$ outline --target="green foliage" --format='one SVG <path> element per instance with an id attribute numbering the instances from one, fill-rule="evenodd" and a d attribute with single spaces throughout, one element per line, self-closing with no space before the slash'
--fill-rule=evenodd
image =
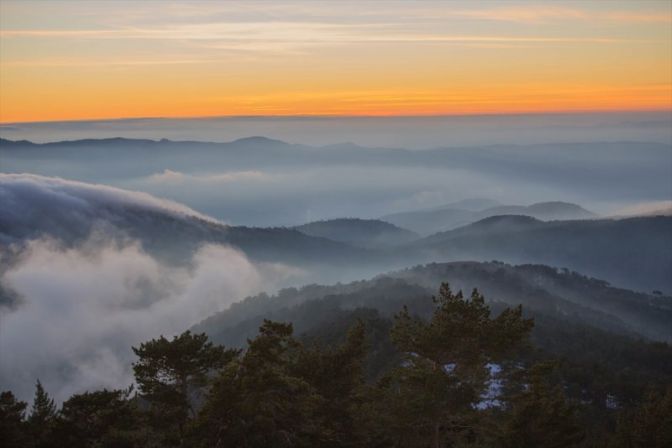
<path id="1" fill-rule="evenodd" d="M 27 441 L 24 418 L 27 406 L 27 403 L 17 400 L 11 391 L 5 391 L 0 394 L 0 441 L 2 441 L 2 446 L 6 448 L 19 448 L 26 445 Z"/>
<path id="2" fill-rule="evenodd" d="M 182 445 L 184 440 L 185 423 L 196 415 L 192 394 L 198 394 L 201 389 L 206 386 L 209 373 L 224 366 L 238 354 L 238 350 L 227 350 L 220 346 L 215 346 L 210 342 L 205 334 L 195 334 L 187 331 L 169 340 L 162 336 L 132 349 L 139 359 L 133 366 L 136 380 L 143 398 L 150 403 L 152 414 L 151 422 L 153 426 L 160 428 L 167 438 L 164 443 Z"/>
<path id="3" fill-rule="evenodd" d="M 57 414 L 57 410 L 53 400 L 45 390 L 39 380 L 37 380 L 34 399 L 30 414 L 28 418 L 28 425 L 34 446 L 39 447 L 46 447 L 51 445 L 50 435 L 53 429 Z"/>
<path id="4" fill-rule="evenodd" d="M 255 339 L 249 341 L 248 348 L 242 357 L 235 359 L 224 368 L 216 379 L 202 413 L 201 432 L 207 434 L 208 446 L 241 446 L 252 447 L 285 446 L 289 447 L 314 446 L 320 440 L 321 422 L 314 418 L 322 399 L 306 380 L 292 373 L 299 345 L 292 337 L 292 325 L 265 321 Z"/>
<path id="5" fill-rule="evenodd" d="M 548 377 L 553 365 L 541 364 L 531 368 L 527 377 L 529 384 L 525 384 L 525 390 L 513 399 L 512 408 L 506 417 L 499 440 L 501 448 L 529 448 L 544 447 L 553 448 L 576 447 L 585 439 L 585 432 L 579 423 L 576 407 L 570 404 L 560 386 L 552 387 L 548 384 Z"/>
<path id="6" fill-rule="evenodd" d="M 633 409 L 623 412 L 619 419 L 617 431 L 617 435 L 614 440 L 613 446 L 619 448 L 663 448 L 672 446 L 672 386 L 668 386 L 665 390 L 651 390 L 642 404 Z"/>
<path id="7" fill-rule="evenodd" d="M 117 447 L 121 448 L 142 446 L 142 440 L 137 432 L 140 428 L 140 415 L 135 402 L 128 400 L 133 388 L 126 390 L 104 390 L 74 395 L 64 402 L 62 406 L 56 432 L 59 440 L 66 443 L 71 448 L 96 446 L 105 447 Z"/>
<path id="8" fill-rule="evenodd" d="M 641 341 L 542 315 L 533 332 L 533 320 L 525 316 L 521 307 L 507 308 L 501 303 L 488 304 L 477 289 L 467 299 L 444 283 L 433 301 L 421 295 L 422 289 L 399 280 L 381 279 L 376 285 L 355 291 L 341 285 L 341 295 L 308 301 L 290 309 L 276 309 L 275 316 L 295 319 L 307 331 L 296 337 L 293 324 L 263 319 L 256 335 L 248 339 L 244 350 L 232 350 L 213 344 L 205 334 L 184 333 L 169 340 L 161 336 L 132 349 L 139 358 L 133 365 L 139 390 L 101 390 L 74 395 L 64 402 L 59 411 L 38 380 L 30 416 L 24 418 L 27 405 L 5 391 L 0 396 L 0 427 L 3 447 L 143 448 L 176 447 L 344 447 L 355 448 L 574 447 L 655 448 L 672 446 L 672 389 L 660 385 L 672 383 L 669 348 L 666 344 Z M 534 349 L 528 343 L 531 332 L 536 343 L 546 350 Z M 642 400 L 640 390 L 647 386 L 653 391 Z M 548 363 L 555 353 L 561 354 L 561 361 Z M 376 305 L 376 309 L 358 307 L 363 303 Z M 322 287 L 312 287 L 306 293 L 314 294 Z M 343 299 L 351 309 L 340 308 Z M 391 310 L 400 310 L 390 320 Z"/>
<path id="9" fill-rule="evenodd" d="M 386 399 L 402 418 L 402 422 L 419 442 L 419 446 L 428 445 L 439 448 L 450 441 L 455 442 L 466 433 L 475 431 L 470 423 L 474 408 L 484 391 L 488 377 L 487 363 L 499 361 L 526 340 L 533 325 L 531 320 L 522 318 L 522 308 L 506 309 L 497 317 L 493 319 L 482 295 L 474 288 L 470 300 L 465 300 L 461 292 L 454 294 L 447 283 L 442 283 L 438 297 L 434 298 L 436 308 L 429 323 L 411 316 L 406 307 L 396 316 L 391 335 L 394 342 L 405 357 L 403 365 L 393 371 L 390 381 L 389 390 L 393 397 Z"/>

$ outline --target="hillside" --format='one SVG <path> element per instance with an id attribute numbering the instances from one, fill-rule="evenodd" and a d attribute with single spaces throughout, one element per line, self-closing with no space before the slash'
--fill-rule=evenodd
<path id="1" fill-rule="evenodd" d="M 298 231 L 310 236 L 325 238 L 365 248 L 381 248 L 402 245 L 418 239 L 419 235 L 415 233 L 380 220 L 375 220 L 351 218 L 336 219 L 313 222 L 294 227 Z"/>
<path id="2" fill-rule="evenodd" d="M 314 319 L 315 314 L 298 306 L 322 300 L 328 301 L 332 309 L 374 308 L 388 317 L 417 298 L 426 297 L 434 293 L 437 285 L 444 281 L 468 293 L 475 286 L 492 301 L 513 305 L 522 304 L 528 312 L 548 316 L 569 322 L 582 324 L 612 332 L 644 336 L 654 339 L 672 341 L 672 330 L 668 325 L 672 315 L 672 298 L 655 296 L 612 287 L 605 282 L 568 271 L 559 270 L 541 265 L 522 265 L 516 266 L 500 263 L 455 262 L 451 263 L 434 263 L 381 275 L 370 280 L 328 286 L 310 285 L 299 289 L 293 288 L 282 290 L 275 296 L 261 295 L 248 298 L 205 320 L 194 328 L 199 331 L 206 331 L 217 341 L 231 345 L 239 345 L 255 331 L 263 318 L 285 320 L 291 315 L 299 333 L 319 325 L 319 319 Z"/>
<path id="3" fill-rule="evenodd" d="M 0 210 L 0 247 L 7 249 L 12 245 L 13 250 L 1 251 L 9 257 L 28 241 L 46 237 L 68 247 L 80 246 L 93 239 L 95 245 L 105 244 L 100 239 L 122 242 L 130 240 L 139 242 L 145 251 L 172 264 L 185 264 L 198 248 L 207 243 L 230 245 L 241 250 L 253 261 L 278 262 L 305 267 L 316 271 L 321 268 L 337 277 L 340 272 L 350 269 L 365 269 L 365 266 L 381 260 L 381 256 L 369 250 L 358 248 L 329 239 L 310 236 L 293 229 L 283 228 L 258 228 L 227 225 L 177 203 L 160 199 L 146 194 L 104 186 L 29 175 L 0 175 L 0 195 L 9 207 Z M 4 260 L 4 268 L 10 264 L 12 260 Z"/>
<path id="4" fill-rule="evenodd" d="M 468 295 L 472 288 L 478 286 L 496 315 L 506 306 L 522 304 L 524 313 L 535 320 L 531 341 L 536 348 L 524 356 L 537 360 L 551 358 L 560 359 L 569 390 L 583 399 L 599 403 L 598 408 L 604 410 L 604 402 L 610 394 L 620 400 L 637 399 L 652 382 L 665 382 L 672 374 L 672 348 L 667 344 L 648 341 L 643 335 L 654 340 L 672 341 L 669 322 L 672 317 L 672 297 L 657 297 L 611 287 L 602 281 L 540 265 L 513 266 L 501 263 L 473 263 L 437 263 L 385 274 L 369 280 L 329 286 L 310 285 L 299 289 L 289 287 L 272 296 L 263 294 L 246 299 L 196 325 L 192 330 L 207 333 L 212 340 L 230 347 L 244 347 L 249 339 L 255 336 L 264 319 L 292 323 L 295 333 L 306 343 L 330 346 L 343 341 L 348 328 L 360 320 L 367 326 L 369 353 L 366 362 L 366 376 L 371 379 L 379 378 L 399 361 L 389 337 L 393 316 L 406 306 L 412 314 L 428 319 L 434 308 L 431 298 L 441 281 L 448 281 L 454 291 L 460 289 Z"/>
<path id="5" fill-rule="evenodd" d="M 424 235 L 429 235 L 437 232 L 446 231 L 494 216 L 505 215 L 523 215 L 546 221 L 551 220 L 572 220 L 597 218 L 595 214 L 576 204 L 557 201 L 536 203 L 528 206 L 514 205 L 500 205 L 479 209 L 458 208 L 459 203 L 442 207 L 388 215 L 381 218 L 399 226 L 407 228 Z"/>
<path id="6" fill-rule="evenodd" d="M 410 244 L 406 250 L 423 259 L 448 261 L 467 260 L 500 260 L 512 263 L 536 263 L 568 268 L 624 287 L 646 291 L 659 290 L 669 293 L 672 289 L 672 217 L 646 217 L 615 220 L 611 219 L 543 222 L 530 217 L 518 216 L 498 216 L 485 219 L 470 225 L 446 232 L 439 233 Z"/>

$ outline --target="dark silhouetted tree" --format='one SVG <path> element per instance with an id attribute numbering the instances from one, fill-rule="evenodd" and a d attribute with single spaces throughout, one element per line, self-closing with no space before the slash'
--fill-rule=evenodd
<path id="1" fill-rule="evenodd" d="M 296 360 L 300 345 L 292 336 L 292 325 L 265 320 L 256 338 L 248 341 L 248 348 L 242 357 L 228 364 L 215 381 L 201 417 L 202 432 L 207 434 L 207 446 L 220 447 L 236 446 L 253 447 L 307 447 L 320 446 L 324 431 L 319 412 L 324 400 L 308 382 L 294 373 Z"/>
<path id="2" fill-rule="evenodd" d="M 433 297 L 436 307 L 429 323 L 411 316 L 406 308 L 396 315 L 391 335 L 393 341 L 404 356 L 403 365 L 394 370 L 388 382 L 388 395 L 382 402 L 396 417 L 395 427 L 399 429 L 398 439 L 407 445 L 406 437 L 411 434 L 414 446 L 430 446 L 438 448 L 462 438 L 472 438 L 476 430 L 472 422 L 474 408 L 484 391 L 489 377 L 488 363 L 498 362 L 527 340 L 533 324 L 531 320 L 522 318 L 522 308 L 505 309 L 500 315 L 493 319 L 483 297 L 477 290 L 473 291 L 469 300 L 465 299 L 461 292 L 454 294 L 447 283 L 442 283 L 438 297 Z"/>
<path id="3" fill-rule="evenodd" d="M 524 391 L 513 399 L 512 408 L 508 414 L 500 439 L 500 443 L 503 448 L 529 448 L 544 447 L 555 448 L 578 447 L 585 437 L 585 432 L 578 419 L 576 407 L 569 403 L 560 385 L 553 387 L 549 386 L 547 378 L 553 368 L 553 364 L 547 363 L 533 366 L 527 376 L 528 384 L 523 385 Z"/>
<path id="4" fill-rule="evenodd" d="M 623 412 L 619 419 L 614 446 L 620 448 L 662 448 L 672 446 L 672 386 L 668 386 L 665 390 L 653 390 L 648 393 L 644 402 L 633 410 Z"/>
<path id="5" fill-rule="evenodd" d="M 52 441 L 50 437 L 52 433 L 57 414 L 57 410 L 54 401 L 44 389 L 39 379 L 36 384 L 36 388 L 32 407 L 28 422 L 34 446 L 39 447 L 48 446 L 52 446 Z"/>
<path id="6" fill-rule="evenodd" d="M 6 448 L 21 448 L 26 446 L 28 442 L 26 431 L 25 415 L 27 406 L 27 403 L 17 400 L 11 391 L 5 391 L 0 394 L 0 444 Z"/>
<path id="7" fill-rule="evenodd" d="M 223 347 L 213 345 L 204 334 L 194 334 L 187 331 L 169 340 L 162 336 L 132 348 L 139 359 L 133 365 L 136 380 L 143 398 L 150 402 L 154 426 L 164 427 L 164 434 L 170 436 L 164 443 L 169 444 L 184 445 L 184 427 L 187 421 L 196 415 L 194 404 L 199 397 L 201 389 L 207 385 L 208 373 L 224 366 L 239 353 L 235 350 L 228 350 Z"/>

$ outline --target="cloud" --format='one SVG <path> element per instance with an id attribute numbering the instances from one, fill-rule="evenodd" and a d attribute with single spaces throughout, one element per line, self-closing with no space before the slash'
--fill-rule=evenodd
<path id="1" fill-rule="evenodd" d="M 252 264 L 243 253 L 229 247 L 218 245 L 204 245 L 195 253 L 188 267 L 174 267 L 163 264 L 145 252 L 137 242 L 116 243 L 93 238 L 78 247 L 66 248 L 49 239 L 32 240 L 20 256 L 20 260 L 2 275 L 0 283 L 22 295 L 23 303 L 14 309 L 0 308 L 0 351 L 2 358 L 0 365 L 0 383 L 23 399 L 30 399 L 35 381 L 38 377 L 59 402 L 74 393 L 100 388 L 124 387 L 132 384 L 131 363 L 134 358 L 130 347 L 151 338 L 178 333 L 245 296 L 277 287 L 278 283 L 301 274 L 299 270 L 279 264 Z"/>
<path id="2" fill-rule="evenodd" d="M 74 393 L 105 387 L 124 387 L 133 383 L 130 367 L 133 360 L 131 347 L 151 338 L 179 333 L 212 314 L 251 294 L 274 289 L 306 274 L 301 270 L 282 264 L 252 262 L 240 251 L 222 244 L 205 244 L 188 233 L 203 223 L 192 219 L 184 229 L 175 224 L 193 217 L 216 224 L 220 222 L 178 203 L 157 198 L 148 194 L 99 185 L 33 175 L 0 174 L 0 282 L 2 289 L 18 294 L 18 303 L 0 307 L 0 383 L 23 399 L 31 399 L 34 382 L 38 377 L 59 401 Z M 162 249 L 168 244 L 167 239 L 194 244 L 192 249 L 173 257 L 145 248 L 146 240 L 159 239 Z M 134 230 L 139 233 L 138 239 L 131 238 Z M 227 228 L 207 226 L 226 232 Z M 176 228 L 182 233 L 175 239 Z"/>
<path id="3" fill-rule="evenodd" d="M 672 200 L 664 200 L 660 201 L 652 201 L 638 203 L 619 209 L 611 214 L 614 216 L 636 216 L 659 215 L 672 215 Z"/>
<path id="4" fill-rule="evenodd" d="M 0 214 L 0 243 L 17 237 L 34 236 L 42 232 L 47 232 L 51 234 L 88 235 L 94 226 L 102 221 L 117 222 L 136 210 L 153 212 L 177 218 L 195 217 L 212 223 L 221 224 L 218 220 L 196 211 L 182 204 L 166 199 L 161 199 L 144 192 L 130 191 L 108 186 L 29 174 L 0 174 L 0 200 L 3 204 Z"/>
<path id="5" fill-rule="evenodd" d="M 194 175 L 182 173 L 182 172 L 166 169 L 162 172 L 148 176 L 148 182 L 152 184 L 181 184 L 187 181 L 191 182 L 209 184 L 232 183 L 236 182 L 257 181 L 265 182 L 271 180 L 272 175 L 256 170 L 252 170 L 228 172 L 210 174 Z"/>
<path id="6" fill-rule="evenodd" d="M 18 206 L 27 199 L 33 199 L 37 196 L 47 196 L 56 203 L 69 205 L 79 212 L 89 208 L 105 206 L 116 207 L 134 207 L 166 213 L 175 216 L 191 216 L 208 221 L 219 222 L 213 218 L 200 213 L 182 204 L 166 199 L 161 199 L 143 192 L 131 191 L 100 184 L 93 184 L 53 177 L 49 177 L 31 174 L 8 174 L 0 173 L 0 195 L 8 206 Z"/>

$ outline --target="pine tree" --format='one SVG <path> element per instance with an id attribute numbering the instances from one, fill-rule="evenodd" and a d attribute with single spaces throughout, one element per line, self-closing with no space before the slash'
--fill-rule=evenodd
<path id="1" fill-rule="evenodd" d="M 18 448 L 23 447 L 27 444 L 27 439 L 25 431 L 26 424 L 24 420 L 27 403 L 17 400 L 11 391 L 5 391 L 0 394 L 0 440 L 3 447 L 8 448 Z"/>
<path id="2" fill-rule="evenodd" d="M 404 355 L 403 365 L 396 369 L 387 381 L 387 394 L 383 404 L 395 417 L 396 423 L 388 423 L 394 428 L 398 428 L 397 443 L 410 435 L 417 446 L 430 446 L 439 448 L 464 437 L 472 437 L 477 430 L 472 420 L 475 406 L 484 390 L 489 376 L 487 364 L 499 361 L 526 340 L 532 327 L 532 321 L 522 318 L 522 308 L 507 309 L 493 319 L 482 295 L 474 288 L 470 299 L 466 301 L 461 292 L 454 294 L 446 282 L 440 286 L 439 296 L 433 298 L 436 307 L 431 320 L 427 322 L 411 316 L 406 307 L 396 316 L 391 335 L 393 342 Z"/>
<path id="3" fill-rule="evenodd" d="M 183 446 L 185 425 L 189 419 L 195 417 L 196 412 L 192 395 L 197 394 L 207 385 L 208 373 L 224 366 L 238 354 L 238 350 L 227 350 L 223 347 L 213 345 L 204 334 L 194 334 L 187 331 L 169 340 L 162 336 L 132 348 L 139 360 L 132 365 L 136 380 L 143 398 L 151 404 L 154 425 L 162 429 L 168 437 L 163 444 Z"/>
<path id="4" fill-rule="evenodd" d="M 57 410 L 54 401 L 44 389 L 39 379 L 36 384 L 36 389 L 33 403 L 28 422 L 35 447 L 45 447 L 51 445 L 50 437 L 57 414 Z"/>
<path id="5" fill-rule="evenodd" d="M 547 378 L 553 368 L 553 364 L 547 363 L 533 366 L 528 375 L 529 384 L 524 385 L 525 390 L 514 399 L 499 441 L 503 448 L 534 448 L 539 447 L 560 448 L 577 447 L 585 439 L 585 433 L 578 420 L 576 407 L 570 404 L 560 386 L 550 387 Z"/>
<path id="6" fill-rule="evenodd" d="M 323 446 L 324 427 L 319 412 L 324 400 L 310 384 L 296 373 L 296 363 L 300 345 L 292 336 L 293 330 L 292 325 L 265 320 L 256 338 L 248 341 L 248 348 L 243 355 L 226 366 L 214 382 L 200 419 L 200 432 L 208 437 L 206 445 L 216 447 L 243 446 L 252 448 L 279 447 L 304 447 Z"/>
<path id="7" fill-rule="evenodd" d="M 672 386 L 668 386 L 665 391 L 661 390 L 651 390 L 640 405 L 633 410 L 623 412 L 619 419 L 614 446 L 620 448 L 662 448 L 672 446 Z"/>

